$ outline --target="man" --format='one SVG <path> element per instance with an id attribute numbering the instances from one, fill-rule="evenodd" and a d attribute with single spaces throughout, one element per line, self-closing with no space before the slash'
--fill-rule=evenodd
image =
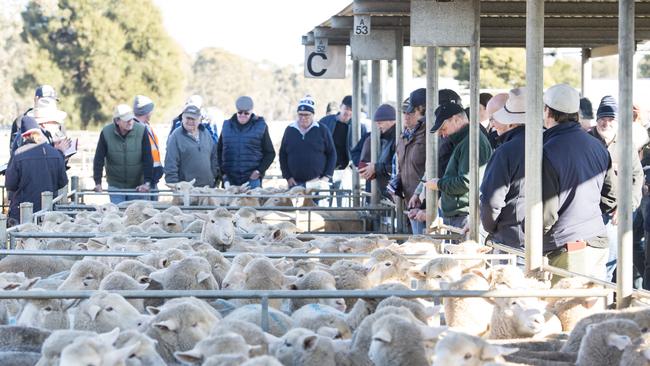
<path id="1" fill-rule="evenodd" d="M 216 181 L 219 176 L 219 169 L 217 153 L 217 146 L 212 137 L 204 125 L 200 123 L 201 119 L 201 110 L 196 106 L 190 104 L 186 106 L 181 116 L 182 122 L 181 128 L 176 129 L 170 136 L 167 142 L 166 154 L 164 168 L 166 182 L 171 184 L 183 181 L 195 181 L 194 185 L 198 187 L 208 186 L 215 187 Z"/>
<path id="2" fill-rule="evenodd" d="M 352 97 L 349 95 L 343 98 L 338 113 L 321 118 L 319 124 L 325 126 L 331 134 L 336 151 L 337 158 L 332 185 L 332 189 L 337 189 L 341 188 L 342 181 L 347 178 L 345 171 L 349 164 L 351 159 L 351 151 L 357 142 L 352 140 L 352 130 L 351 126 L 352 108 Z M 367 132 L 365 125 L 361 123 L 361 136 L 364 136 Z M 339 197 L 336 204 L 340 207 L 343 199 Z"/>
<path id="3" fill-rule="evenodd" d="M 391 175 L 393 155 L 395 154 L 395 136 L 396 112 L 394 107 L 388 104 L 383 104 L 376 109 L 373 119 L 377 125 L 380 132 L 380 140 L 379 155 L 376 162 L 369 162 L 359 169 L 360 176 L 369 181 L 373 179 L 377 179 L 378 188 L 384 197 L 391 198 L 387 191 L 387 186 Z M 371 139 L 366 139 L 366 145 L 368 145 L 368 151 L 370 151 Z"/>
<path id="4" fill-rule="evenodd" d="M 227 185 L 241 185 L 247 183 L 250 188 L 260 187 L 262 178 L 275 158 L 275 151 L 264 118 L 253 113 L 253 100 L 247 96 L 242 96 L 237 99 L 235 104 L 237 111 L 230 119 L 224 121 L 217 148 L 219 165 L 221 169 L 223 182 Z"/>
<path id="5" fill-rule="evenodd" d="M 446 225 L 462 228 L 466 227 L 469 210 L 469 121 L 463 108 L 459 104 L 449 102 L 439 105 L 435 112 L 436 120 L 430 132 L 438 132 L 443 138 L 448 138 L 453 146 L 452 154 L 444 174 L 441 178 L 434 178 L 426 183 L 426 187 L 433 190 L 439 190 L 441 194 L 441 209 L 443 221 Z M 479 133 L 479 167 L 481 176 L 492 151 L 489 141 L 483 133 Z"/>
<path id="6" fill-rule="evenodd" d="M 10 204 L 9 217 L 12 223 L 19 223 L 20 217 L 19 205 L 23 202 L 32 202 L 34 212 L 41 210 L 41 193 L 47 191 L 54 193 L 65 186 L 68 181 L 63 156 L 48 143 L 36 121 L 30 117 L 24 116 L 20 122 L 20 135 L 25 142 L 16 151 L 9 163 L 5 175 L 5 184 L 8 190 L 14 191 Z"/>
<path id="7" fill-rule="evenodd" d="M 611 96 L 604 96 L 601 101 L 597 110 L 596 118 L 596 126 L 590 129 L 588 133 L 600 141 L 608 150 L 612 161 L 614 176 L 618 175 L 618 168 L 619 164 L 616 143 L 616 136 L 618 127 L 617 112 L 617 101 Z M 616 211 L 603 213 L 603 219 L 606 226 L 609 243 L 609 250 L 608 259 L 606 264 L 607 272 L 606 280 L 612 281 L 617 261 L 617 224 Z M 644 174 L 638 154 L 634 154 L 632 162 L 632 175 L 633 185 L 631 194 L 633 199 L 633 209 L 635 210 L 640 204 L 642 196 L 642 189 L 644 182 Z M 612 179 L 612 184 L 616 188 L 616 179 Z"/>
<path id="8" fill-rule="evenodd" d="M 424 99 L 421 98 L 422 88 L 412 92 L 408 99 L 408 105 L 403 110 L 403 119 L 404 129 L 397 143 L 396 149 L 398 172 L 398 180 L 395 185 L 401 187 L 401 191 L 409 210 L 409 218 L 413 234 L 422 234 L 424 231 L 424 223 L 415 219 L 417 212 L 421 208 L 421 203 L 415 192 L 416 188 L 425 172 L 426 150 L 426 137 L 425 133 L 426 125 L 424 119 L 424 105 L 421 103 L 426 102 L 426 94 Z"/>
<path id="9" fill-rule="evenodd" d="M 612 213 L 616 206 L 612 183 L 613 175 L 611 158 L 605 146 L 584 131 L 578 122 L 579 104 L 579 93 L 567 84 L 557 84 L 548 89 L 543 98 L 544 104 L 544 124 L 547 129 L 544 133 L 542 176 L 544 235 L 543 240 L 543 252 L 551 265 L 572 271 L 605 279 L 605 265 L 608 255 L 608 241 L 602 213 Z"/>
<path id="10" fill-rule="evenodd" d="M 37 98 L 34 108 L 26 112 L 25 115 L 35 119 L 39 125 L 48 143 L 49 143 L 62 154 L 71 146 L 71 140 L 66 137 L 63 127 L 64 120 L 67 116 L 67 113 L 58 109 L 56 99 L 48 97 Z M 17 148 L 21 146 L 24 140 L 20 135 L 16 135 L 11 146 L 11 155 L 15 152 Z M 20 121 L 18 121 L 16 126 L 20 126 Z"/>
<path id="11" fill-rule="evenodd" d="M 298 120 L 286 128 L 282 140 L 280 150 L 280 164 L 282 175 L 287 181 L 288 186 L 304 185 L 308 182 L 316 180 L 329 181 L 332 176 L 337 159 L 336 152 L 331 134 L 327 128 L 314 121 L 315 104 L 313 98 L 307 94 L 299 103 L 297 108 Z"/>
<path id="12" fill-rule="evenodd" d="M 160 153 L 159 140 L 152 127 L 150 121 L 155 105 L 151 99 L 142 95 L 137 95 L 134 99 L 134 104 L 133 108 L 136 122 L 141 124 L 145 127 L 151 149 L 151 152 L 153 163 L 151 190 L 157 190 L 157 185 L 163 175 L 163 168 Z M 157 200 L 157 196 L 151 196 L 151 200 Z"/>
<path id="13" fill-rule="evenodd" d="M 18 135 L 21 129 L 21 125 L 22 117 L 28 115 L 34 108 L 30 108 L 20 116 L 16 118 L 12 124 L 10 138 L 9 142 L 10 150 L 13 153 L 17 147 L 14 145 L 16 141 L 22 142 L 22 137 Z M 44 98 L 49 98 L 57 102 L 58 98 L 57 94 L 53 87 L 49 85 L 42 85 L 37 87 L 35 91 L 34 102 L 34 107 L 36 107 L 39 99 Z M 31 114 L 30 117 L 34 117 Z"/>
<path id="14" fill-rule="evenodd" d="M 525 188 L 525 141 L 526 103 L 525 88 L 521 87 L 511 90 L 504 106 L 490 117 L 491 125 L 498 135 L 502 143 L 493 153 L 486 167 L 480 190 L 480 215 L 483 228 L 489 233 L 489 239 L 497 243 L 520 249 L 524 246 Z"/>
<path id="15" fill-rule="evenodd" d="M 493 95 L 489 93 L 485 92 L 479 94 L 479 119 L 481 126 L 481 131 L 486 134 L 491 145 L 494 150 L 497 146 L 498 134 L 493 128 L 490 119 L 492 113 L 487 108 L 488 103 L 493 97 Z"/>
<path id="16" fill-rule="evenodd" d="M 152 167 L 153 163 L 148 136 L 143 125 L 134 123 L 134 115 L 131 107 L 125 104 L 120 104 L 114 109 L 113 122 L 102 129 L 97 145 L 93 163 L 93 176 L 95 183 L 94 191 L 102 192 L 102 173 L 105 166 L 110 199 L 112 203 L 117 204 L 124 201 L 139 199 L 139 196 L 110 193 L 117 189 L 134 189 L 139 192 L 149 192 L 152 180 Z"/>
<path id="17" fill-rule="evenodd" d="M 204 117 L 202 113 L 200 122 L 204 129 L 208 131 L 215 144 L 217 144 L 218 140 L 218 133 L 216 129 L 211 125 L 209 121 L 204 121 Z M 183 111 L 188 105 L 193 105 L 200 109 L 202 108 L 203 98 L 199 95 L 191 95 L 185 103 Z M 182 111 L 179 115 L 172 120 L 172 124 L 168 137 L 178 128 L 182 125 Z"/>

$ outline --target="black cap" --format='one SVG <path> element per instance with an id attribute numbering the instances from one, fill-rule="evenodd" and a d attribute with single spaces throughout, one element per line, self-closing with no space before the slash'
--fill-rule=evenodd
<path id="1" fill-rule="evenodd" d="M 426 105 L 426 88 L 420 88 L 411 92 L 409 96 L 409 105 L 405 112 L 409 113 L 413 113 L 417 107 Z"/>
<path id="2" fill-rule="evenodd" d="M 438 104 L 439 106 L 446 103 L 455 103 L 461 105 L 462 105 L 462 100 L 458 93 L 457 94 L 454 90 L 448 89 L 440 89 L 438 95 Z"/>
<path id="3" fill-rule="evenodd" d="M 591 101 L 588 98 L 584 97 L 580 99 L 580 102 L 579 109 L 581 117 L 585 119 L 594 119 L 593 109 Z"/>
<path id="4" fill-rule="evenodd" d="M 442 104 L 435 110 L 435 115 L 436 117 L 434 125 L 430 131 L 432 133 L 437 131 L 441 127 L 445 120 L 446 120 L 457 114 L 465 112 L 462 106 L 456 103 L 450 102 Z"/>
<path id="5" fill-rule="evenodd" d="M 342 104 L 348 107 L 348 108 L 352 108 L 352 96 L 348 95 L 344 97 L 341 103 Z"/>

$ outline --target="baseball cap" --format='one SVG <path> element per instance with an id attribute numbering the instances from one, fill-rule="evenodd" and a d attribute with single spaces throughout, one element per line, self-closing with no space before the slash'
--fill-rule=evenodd
<path id="1" fill-rule="evenodd" d="M 129 121 L 133 119 L 134 115 L 132 110 L 130 106 L 126 104 L 120 104 L 115 107 L 113 114 L 113 118 L 115 119 L 119 119 L 123 121 Z"/>
<path id="2" fill-rule="evenodd" d="M 551 87 L 544 93 L 543 100 L 547 106 L 557 111 L 569 114 L 578 113 L 580 105 L 580 97 L 578 91 L 567 84 L 561 83 L 562 84 L 557 84 Z"/>
<path id="3" fill-rule="evenodd" d="M 441 127 L 445 120 L 446 120 L 457 114 L 465 112 L 462 106 L 456 103 L 452 102 L 448 102 L 438 106 L 438 107 L 435 111 L 435 115 L 436 117 L 434 125 L 429 132 L 435 133 Z"/>
<path id="4" fill-rule="evenodd" d="M 58 101 L 58 97 L 56 92 L 52 86 L 48 85 L 42 85 L 38 87 L 37 87 L 35 91 L 35 97 L 41 98 L 46 97 L 52 98 Z"/>
<path id="5" fill-rule="evenodd" d="M 406 108 L 406 113 L 413 113 L 418 106 L 426 106 L 426 88 L 420 88 L 411 92 L 409 96 L 409 104 L 407 110 Z"/>
<path id="6" fill-rule="evenodd" d="M 196 119 L 200 119 L 201 117 L 201 109 L 194 105 L 187 105 L 183 111 L 182 115 L 183 115 L 184 118 L 186 116 L 191 117 Z"/>

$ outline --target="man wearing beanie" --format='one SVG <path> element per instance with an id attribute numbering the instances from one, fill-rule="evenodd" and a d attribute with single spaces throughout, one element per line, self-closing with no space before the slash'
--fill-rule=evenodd
<path id="1" fill-rule="evenodd" d="M 153 166 L 151 186 L 150 190 L 157 190 L 157 185 L 163 175 L 163 169 L 158 138 L 153 129 L 150 123 L 152 114 L 155 106 L 151 99 L 143 95 L 135 95 L 133 109 L 136 123 L 140 123 L 146 128 L 146 132 L 148 137 L 151 149 L 151 154 L 153 161 Z M 154 201 L 158 200 L 158 196 L 150 196 L 149 198 Z"/>
<path id="2" fill-rule="evenodd" d="M 319 124 L 325 126 L 332 136 L 337 155 L 336 170 L 333 177 L 332 189 L 337 189 L 341 188 L 341 184 L 345 174 L 344 171 L 349 165 L 351 157 L 351 151 L 357 142 L 352 140 L 352 130 L 351 126 L 352 108 L 352 97 L 349 95 L 344 97 L 339 108 L 339 112 L 333 115 L 329 115 L 324 117 L 319 120 Z M 361 137 L 368 132 L 365 126 L 361 124 Z M 341 206 L 342 199 L 337 197 L 337 205 Z"/>
<path id="3" fill-rule="evenodd" d="M 314 121 L 315 102 L 311 96 L 307 95 L 298 103 L 297 114 L 297 121 L 291 124 L 285 129 L 280 148 L 280 165 L 283 176 L 287 181 L 289 187 L 300 185 L 305 186 L 306 182 L 317 180 L 329 181 L 332 176 L 336 162 L 336 153 L 332 137 L 327 128 Z"/>
<path id="4" fill-rule="evenodd" d="M 368 162 L 365 166 L 359 168 L 360 176 L 369 181 L 373 179 L 377 179 L 378 188 L 384 197 L 391 198 L 387 190 L 387 186 L 391 176 L 393 155 L 395 154 L 395 134 L 396 112 L 394 107 L 388 104 L 383 104 L 377 108 L 373 117 L 373 122 L 377 123 L 378 129 L 380 132 L 380 143 L 378 160 L 370 163 L 371 139 L 366 139 L 364 145 L 363 152 L 367 151 L 367 158 L 362 151 L 362 155 L 366 158 L 361 160 Z"/>
<path id="5" fill-rule="evenodd" d="M 248 183 L 250 188 L 260 187 L 262 178 L 275 158 L 275 151 L 264 118 L 253 113 L 253 99 L 247 96 L 241 96 L 236 101 L 235 105 L 237 112 L 229 119 L 224 122 L 217 146 L 218 158 L 224 184 L 240 185 Z"/>
<path id="6" fill-rule="evenodd" d="M 610 214 L 616 209 L 616 199 L 612 185 L 613 175 L 612 160 L 605 146 L 583 130 L 578 122 L 579 104 L 579 93 L 567 84 L 558 84 L 549 88 L 544 94 L 544 124 L 547 129 L 543 135 L 543 154 L 542 177 L 543 211 L 544 232 L 543 241 L 543 252 L 551 265 L 583 274 L 605 279 L 605 266 L 608 256 L 608 245 L 607 232 L 602 217 L 603 213 Z M 554 275 L 553 282 L 557 282 L 558 277 Z"/>
<path id="7" fill-rule="evenodd" d="M 608 150 L 612 161 L 614 175 L 618 175 L 618 162 L 616 142 L 616 135 L 618 127 L 617 112 L 617 103 L 613 96 L 605 96 L 602 99 L 597 110 L 596 121 L 596 126 L 590 129 L 588 133 L 600 141 Z M 616 268 L 617 258 L 617 224 L 616 211 L 603 213 L 603 220 L 606 226 L 609 243 L 609 252 L 606 265 L 607 271 L 606 281 L 612 281 L 613 275 Z M 642 187 L 644 183 L 644 174 L 638 154 L 634 154 L 632 164 L 633 189 L 631 193 L 633 198 L 633 208 L 636 209 L 640 204 L 642 196 Z M 612 179 L 612 185 L 616 188 L 617 179 Z"/>

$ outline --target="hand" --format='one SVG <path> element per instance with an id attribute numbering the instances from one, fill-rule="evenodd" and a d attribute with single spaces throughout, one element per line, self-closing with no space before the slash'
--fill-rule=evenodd
<path id="1" fill-rule="evenodd" d="M 70 148 L 72 142 L 70 138 L 67 138 L 54 142 L 54 148 L 62 152 L 63 152 Z"/>
<path id="2" fill-rule="evenodd" d="M 462 234 L 465 235 L 468 233 L 469 229 L 469 220 L 462 229 Z"/>
<path id="3" fill-rule="evenodd" d="M 292 187 L 297 185 L 297 183 L 294 178 L 289 178 L 288 180 L 287 178 L 287 183 L 289 187 Z"/>
<path id="4" fill-rule="evenodd" d="M 102 188 L 101 184 L 96 184 L 94 188 L 94 191 L 97 192 L 102 192 Z"/>
<path id="5" fill-rule="evenodd" d="M 148 182 L 136 187 L 136 191 L 146 193 L 150 191 L 150 186 Z"/>
<path id="6" fill-rule="evenodd" d="M 251 175 L 250 174 L 249 180 L 256 180 L 260 178 L 260 172 L 258 170 L 254 170 Z"/>
<path id="7" fill-rule="evenodd" d="M 420 210 L 421 209 L 415 208 L 411 208 L 413 209 L 410 209 L 407 215 L 408 218 L 411 219 L 415 219 Z"/>
<path id="8" fill-rule="evenodd" d="M 426 222 L 427 216 L 426 210 L 421 210 L 420 208 L 414 218 L 416 221 L 425 222 Z"/>
<path id="9" fill-rule="evenodd" d="M 431 190 L 438 190 L 438 183 L 439 179 L 437 178 L 435 178 L 430 180 L 425 183 L 425 187 Z"/>
<path id="10" fill-rule="evenodd" d="M 421 204 L 420 197 L 419 199 L 418 195 L 413 195 L 409 201 L 408 204 L 408 208 L 419 208 L 419 207 Z"/>
<path id="11" fill-rule="evenodd" d="M 367 165 L 362 168 L 359 169 L 359 173 L 363 178 L 368 180 L 372 179 L 375 175 L 376 171 L 375 170 L 375 164 L 373 163 L 367 163 Z"/>
<path id="12" fill-rule="evenodd" d="M 611 214 L 611 221 L 612 225 L 618 225 L 618 221 L 617 210 L 614 210 Z"/>

